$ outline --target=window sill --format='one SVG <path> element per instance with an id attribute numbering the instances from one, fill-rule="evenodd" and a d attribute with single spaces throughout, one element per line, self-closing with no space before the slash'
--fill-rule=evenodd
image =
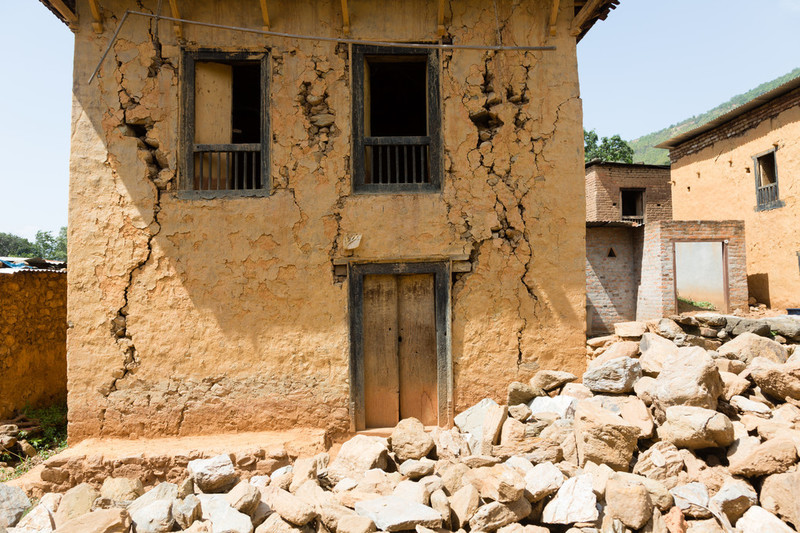
<path id="1" fill-rule="evenodd" d="M 785 206 L 785 204 L 781 199 L 776 201 L 760 205 L 757 205 L 754 209 L 756 212 L 767 211 L 780 208 Z"/>
<path id="2" fill-rule="evenodd" d="M 437 184 L 429 183 L 424 184 L 355 184 L 353 190 L 354 194 L 403 194 L 410 193 L 414 194 L 425 193 L 441 193 L 441 188 Z"/>
<path id="3" fill-rule="evenodd" d="M 270 189 L 257 189 L 255 190 L 221 190 L 207 191 L 181 190 L 176 193 L 179 200 L 193 200 L 212 199 L 235 198 L 262 197 L 266 197 L 270 196 Z"/>

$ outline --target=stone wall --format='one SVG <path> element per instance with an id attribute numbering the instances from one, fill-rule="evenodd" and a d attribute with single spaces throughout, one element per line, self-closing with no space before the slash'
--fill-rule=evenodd
<path id="1" fill-rule="evenodd" d="M 671 150 L 674 210 L 676 220 L 701 218 L 715 220 L 744 219 L 747 247 L 747 272 L 750 295 L 774 308 L 799 307 L 800 300 L 800 171 L 800 89 L 796 89 L 678 146 Z M 757 210 L 753 157 L 774 148 L 780 198 L 784 205 L 775 209 Z"/>
<path id="2" fill-rule="evenodd" d="M 14 411 L 26 407 L 43 407 L 66 401 L 66 338 L 67 324 L 66 319 L 67 297 L 66 276 L 64 272 L 19 270 L 12 273 L 0 273 L 0 369 L 0 419 L 10 417 Z"/>
<path id="3" fill-rule="evenodd" d="M 586 208 L 588 221 L 622 221 L 622 211 L 620 189 L 644 189 L 644 222 L 652 222 L 672 219 L 672 204 L 670 178 L 670 170 L 668 166 L 618 163 L 589 163 L 586 167 Z"/>
<path id="4" fill-rule="evenodd" d="M 508 381 L 526 381 L 540 367 L 582 372 L 584 363 L 584 200 L 581 116 L 574 37 L 568 35 L 573 2 L 562 2 L 555 38 L 547 35 L 550 2 L 497 2 L 503 44 L 556 45 L 556 51 L 496 53 L 466 50 L 440 53 L 443 189 L 430 194 L 354 194 L 351 179 L 351 49 L 336 43 L 292 40 L 183 25 L 185 47 L 269 50 L 270 196 L 258 198 L 185 199 L 178 194 L 181 46 L 170 23 L 130 16 L 94 82 L 87 82 L 128 3 L 117 0 L 103 2 L 106 31 L 95 34 L 87 0 L 77 0 L 80 24 L 76 34 L 70 191 L 70 282 L 68 350 L 70 441 L 92 436 L 151 436 L 310 426 L 341 432 L 350 429 L 348 284 L 346 276 L 334 276 L 335 261 L 408 262 L 469 257 L 470 271 L 453 275 L 449 347 L 453 360 L 454 397 L 450 412 L 459 412 L 483 397 L 504 398 Z M 351 2 L 351 38 L 437 42 L 435 2 Z M 298 2 L 269 2 L 271 30 L 332 37 L 341 36 L 340 2 L 310 0 Z M 446 4 L 446 38 L 456 43 L 496 44 L 497 32 L 493 5 L 473 0 Z M 204 1 L 180 4 L 183 18 L 241 26 L 260 26 L 259 3 Z M 309 93 L 322 98 L 334 120 L 327 133 L 313 127 L 304 98 Z M 344 253 L 345 238 L 362 234 L 361 246 L 350 257 Z M 156 10 L 157 1 L 145 0 L 139 10 Z"/>

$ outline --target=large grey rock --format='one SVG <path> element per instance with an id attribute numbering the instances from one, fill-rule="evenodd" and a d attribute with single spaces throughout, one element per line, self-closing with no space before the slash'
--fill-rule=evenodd
<path id="1" fill-rule="evenodd" d="M 175 521 L 172 515 L 172 500 L 157 500 L 147 505 L 138 508 L 130 513 L 137 533 L 166 533 L 172 530 Z"/>
<path id="2" fill-rule="evenodd" d="M 663 366 L 663 361 L 666 357 L 676 354 L 678 350 L 678 346 L 668 339 L 659 335 L 652 333 L 645 333 L 642 337 L 639 346 L 641 354 L 639 358 L 640 365 L 644 375 L 652 376 L 656 376 L 660 373 Z"/>
<path id="3" fill-rule="evenodd" d="M 800 340 L 800 317 L 785 315 L 784 316 L 770 317 L 764 319 L 769 325 L 770 329 L 780 335 L 788 339 Z"/>
<path id="4" fill-rule="evenodd" d="M 218 531 L 228 533 L 253 533 L 253 525 L 250 517 L 236 510 L 230 506 L 223 495 L 219 494 L 202 494 L 197 496 L 201 502 L 202 516 L 203 520 L 208 520 L 212 522 L 214 532 Z"/>
<path id="5" fill-rule="evenodd" d="M 58 526 L 54 533 L 129 533 L 131 529 L 131 520 L 129 514 L 126 510 L 118 508 L 110 508 L 112 509 L 99 510 L 77 516 Z"/>
<path id="6" fill-rule="evenodd" d="M 716 409 L 719 396 L 723 393 L 723 384 L 716 365 L 711 357 L 701 348 L 695 347 L 679 348 L 677 353 L 664 358 L 662 370 L 656 379 L 655 395 L 659 403 L 664 407 L 683 405 Z"/>
<path id="7" fill-rule="evenodd" d="M 668 318 L 662 318 L 657 325 L 657 330 L 658 334 L 669 339 L 673 339 L 679 336 L 684 334 L 684 332 L 680 325 L 679 325 L 674 321 Z"/>
<path id="8" fill-rule="evenodd" d="M 227 492 L 237 481 L 237 477 L 234 466 L 229 455 L 222 454 L 208 459 L 200 459 L 189 461 L 187 468 L 190 476 L 193 480 L 195 485 L 205 493 Z"/>
<path id="9" fill-rule="evenodd" d="M 386 496 L 375 499 L 359 501 L 354 507 L 357 514 L 371 519 L 379 530 L 386 531 L 399 531 L 413 529 L 418 525 L 430 528 L 439 528 L 442 524 L 442 517 L 438 512 L 430 507 L 417 503 L 408 501 L 401 498 L 390 496 Z"/>
<path id="10" fill-rule="evenodd" d="M 345 478 L 361 479 L 366 471 L 375 468 L 385 469 L 389 461 L 387 440 L 383 438 L 364 435 L 357 435 L 344 443 L 333 462 L 328 467 L 327 476 L 335 483 Z"/>
<path id="11" fill-rule="evenodd" d="M 750 374 L 752 378 L 765 394 L 777 399 L 783 400 L 787 397 L 798 400 L 800 400 L 800 360 L 796 361 L 791 361 L 784 364 L 777 364 L 770 360 L 762 358 L 755 358 L 750 366 Z"/>
<path id="12" fill-rule="evenodd" d="M 722 413 L 700 407 L 684 406 L 673 406 L 666 409 L 666 422 L 656 430 L 660 439 L 667 441 L 680 448 L 695 449 L 714 447 L 726 447 L 734 441 L 734 431 L 730 419 Z"/>
<path id="13" fill-rule="evenodd" d="M 486 398 L 458 415 L 454 418 L 454 423 L 465 436 L 471 452 L 476 454 L 480 454 L 482 445 L 484 441 L 484 424 L 487 420 L 487 416 L 497 411 L 501 407 L 493 400 Z"/>
<path id="14" fill-rule="evenodd" d="M 698 482 L 687 483 L 674 488 L 670 491 L 674 498 L 675 504 L 683 511 L 684 515 L 694 518 L 710 518 L 711 514 L 708 508 L 710 503 L 709 499 L 708 490 L 705 484 Z"/>
<path id="15" fill-rule="evenodd" d="M 726 322 L 725 331 L 734 336 L 738 336 L 747 333 L 751 333 L 764 336 L 768 336 L 770 333 L 770 327 L 766 321 L 745 318 L 728 315 L 726 317 Z"/>
<path id="16" fill-rule="evenodd" d="M 70 489 L 63 495 L 60 503 L 58 509 L 55 514 L 55 519 L 56 525 L 60 527 L 63 524 L 90 511 L 94 502 L 101 495 L 92 486 L 87 483 L 82 483 Z"/>
<path id="17" fill-rule="evenodd" d="M 587 461 L 606 464 L 615 470 L 628 470 L 640 433 L 639 429 L 611 412 L 604 409 L 589 400 L 584 400 L 577 405 L 574 428 L 579 464 L 584 466 Z"/>
<path id="18" fill-rule="evenodd" d="M 30 501 L 23 490 L 0 483 L 0 527 L 11 527 L 17 524 L 23 514 L 31 505 Z"/>
<path id="19" fill-rule="evenodd" d="M 554 497 L 544 508 L 542 514 L 542 522 L 550 524 L 569 524 L 579 522 L 592 522 L 598 519 L 597 500 L 592 487 L 591 475 L 582 474 L 569 479 L 562 485 Z"/>
<path id="20" fill-rule="evenodd" d="M 524 478 L 525 484 L 525 496 L 531 503 L 535 503 L 556 492 L 562 486 L 566 479 L 562 472 L 551 462 L 545 462 L 536 465 L 526 473 Z"/>
<path id="21" fill-rule="evenodd" d="M 539 370 L 530 381 L 530 385 L 535 389 L 539 389 L 548 392 L 559 388 L 568 383 L 575 381 L 577 377 L 569 372 L 553 370 Z"/>
<path id="22" fill-rule="evenodd" d="M 434 447 L 434 443 L 433 439 L 429 434 L 425 432 L 424 426 L 417 418 L 407 418 L 400 421 L 393 430 L 390 439 L 391 447 L 397 458 L 400 462 L 410 459 L 419 459 L 426 456 Z"/>
<path id="23" fill-rule="evenodd" d="M 793 529 L 784 523 L 776 516 L 762 508 L 757 506 L 753 506 L 735 523 L 738 532 L 743 533 L 796 533 Z"/>
<path id="24" fill-rule="evenodd" d="M 797 462 L 797 449 L 793 440 L 783 437 L 779 437 L 767 441 L 759 445 L 748 454 L 739 456 L 736 460 L 731 461 L 729 468 L 731 474 L 750 478 L 785 472 Z"/>
<path id="25" fill-rule="evenodd" d="M 761 506 L 768 511 L 779 516 L 795 525 L 800 524 L 800 471 L 794 471 L 785 473 L 774 474 L 765 478 L 761 487 L 760 496 Z"/>
<path id="26" fill-rule="evenodd" d="M 506 504 L 498 502 L 490 502 L 478 508 L 469 523 L 470 527 L 472 531 L 484 531 L 491 532 L 499 529 L 507 525 L 521 520 L 530 514 L 531 510 L 531 504 L 523 497 L 516 501 Z"/>
<path id="27" fill-rule="evenodd" d="M 637 359 L 626 357 L 620 357 L 606 362 L 596 366 L 591 366 L 583 375 L 583 384 L 593 392 L 610 393 L 625 393 L 631 391 L 636 380 L 640 378 L 642 374 L 640 365 Z"/>
<path id="28" fill-rule="evenodd" d="M 143 486 L 139 479 L 123 478 L 114 478 L 110 477 L 105 479 L 100 490 L 100 496 L 115 502 L 133 501 L 144 493 Z"/>
<path id="29" fill-rule="evenodd" d="M 716 508 L 723 512 L 731 523 L 735 523 L 750 507 L 758 503 L 758 495 L 750 484 L 742 480 L 728 479 L 714 496 L 710 500 L 711 507 Z"/>
<path id="30" fill-rule="evenodd" d="M 788 355 L 786 348 L 773 340 L 751 333 L 743 333 L 732 340 L 722 345 L 717 351 L 722 357 L 738 360 L 748 364 L 752 362 L 756 357 L 762 357 L 781 364 L 786 362 Z"/>

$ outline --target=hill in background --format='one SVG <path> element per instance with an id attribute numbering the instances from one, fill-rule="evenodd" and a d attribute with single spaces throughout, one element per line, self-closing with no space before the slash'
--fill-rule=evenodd
<path id="1" fill-rule="evenodd" d="M 679 134 L 696 128 L 773 89 L 795 78 L 800 77 L 800 68 L 796 68 L 783 76 L 762 84 L 751 90 L 733 97 L 729 100 L 704 113 L 692 117 L 663 129 L 643 136 L 627 143 L 634 151 L 633 162 L 642 162 L 648 164 L 669 164 L 668 151 L 653 147 Z"/>

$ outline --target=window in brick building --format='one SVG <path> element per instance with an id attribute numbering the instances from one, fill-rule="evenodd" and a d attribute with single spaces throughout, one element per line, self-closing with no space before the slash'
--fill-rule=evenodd
<path id="1" fill-rule="evenodd" d="M 772 209 L 785 205 L 779 198 L 778 179 L 776 160 L 776 149 L 773 149 L 753 157 L 754 162 L 756 189 L 756 196 L 757 202 L 756 209 L 757 211 Z"/>
<path id="2" fill-rule="evenodd" d="M 185 51 L 183 65 L 183 120 L 184 150 L 181 189 L 187 194 L 203 197 L 228 196 L 258 196 L 269 194 L 267 166 L 268 159 L 267 62 L 267 53 L 201 51 Z"/>
<path id="3" fill-rule="evenodd" d="M 644 189 L 620 189 L 621 201 L 622 220 L 638 222 L 644 222 Z"/>
<path id="4" fill-rule="evenodd" d="M 362 46 L 353 48 L 353 110 L 354 190 L 367 192 L 419 192 L 440 190 L 440 146 L 439 65 L 437 52 L 432 50 Z"/>

